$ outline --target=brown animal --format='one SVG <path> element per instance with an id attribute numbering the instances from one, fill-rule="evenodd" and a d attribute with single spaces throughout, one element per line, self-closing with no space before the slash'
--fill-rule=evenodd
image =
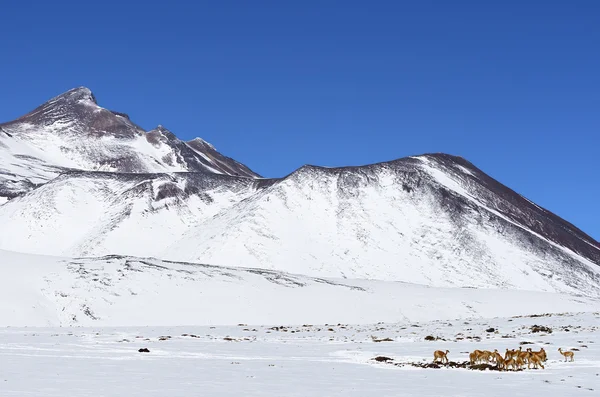
<path id="1" fill-rule="evenodd" d="M 513 349 L 513 350 L 506 349 L 505 357 L 505 360 L 508 360 L 512 358 L 516 358 L 516 356 L 518 353 L 518 351 Z"/>
<path id="2" fill-rule="evenodd" d="M 485 350 L 484 350 L 481 355 L 481 361 L 486 361 L 484 362 L 489 363 L 490 361 L 493 357 L 493 353 L 489 351 Z"/>
<path id="3" fill-rule="evenodd" d="M 471 365 L 477 364 L 478 362 L 482 361 L 482 360 L 484 353 L 485 352 L 477 349 L 470 353 L 469 357 Z"/>
<path id="4" fill-rule="evenodd" d="M 505 361 L 501 354 L 500 353 L 499 354 L 497 349 L 494 349 L 494 351 L 492 354 L 491 360 L 494 364 L 495 362 L 501 372 L 504 367 L 504 363 Z"/>
<path id="5" fill-rule="evenodd" d="M 449 349 L 444 352 L 440 350 L 436 350 L 434 353 L 434 358 L 433 362 L 435 363 L 437 360 L 441 360 L 442 364 L 443 363 L 445 359 L 446 364 L 448 361 L 447 354 L 449 353 Z"/>
<path id="6" fill-rule="evenodd" d="M 471 352 L 469 355 L 470 364 L 472 365 L 476 364 L 479 358 L 479 355 L 474 351 L 475 352 Z"/>
<path id="7" fill-rule="evenodd" d="M 518 357 L 524 363 L 529 363 L 529 359 L 532 353 L 531 352 L 531 348 L 528 348 L 527 351 L 523 352 L 520 347 L 519 349 L 517 358 Z"/>
<path id="8" fill-rule="evenodd" d="M 542 369 L 545 369 L 544 364 L 543 366 L 541 357 L 536 354 L 532 353 L 529 357 L 527 368 L 530 369 L 530 366 L 533 362 L 534 368 L 534 369 L 538 369 L 540 365 Z"/>
<path id="9" fill-rule="evenodd" d="M 497 358 L 496 356 L 496 363 L 499 370 L 502 371 L 504 368 L 505 370 L 505 361 L 500 354 Z"/>
<path id="10" fill-rule="evenodd" d="M 543 361 L 547 361 L 547 356 L 544 348 L 543 347 L 538 351 L 531 351 L 531 353 L 537 356 Z"/>
<path id="11" fill-rule="evenodd" d="M 504 365 L 504 369 L 507 370 L 510 368 L 511 368 L 514 370 L 518 369 L 517 368 L 517 364 L 514 358 L 512 357 L 508 358 L 510 359 L 505 360 Z"/>
<path id="12" fill-rule="evenodd" d="M 505 362 L 505 361 L 501 354 L 498 353 L 497 349 L 495 349 L 493 353 L 493 359 L 497 365 L 499 370 L 502 370 L 504 366 Z"/>
<path id="13" fill-rule="evenodd" d="M 574 352 L 570 351 L 563 352 L 561 347 L 557 350 L 565 357 L 565 362 L 566 362 L 568 357 L 570 357 L 570 361 L 574 361 Z"/>

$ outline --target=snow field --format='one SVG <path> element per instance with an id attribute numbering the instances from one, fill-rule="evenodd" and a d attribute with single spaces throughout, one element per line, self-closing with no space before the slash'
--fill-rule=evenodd
<path id="1" fill-rule="evenodd" d="M 241 324 L 237 326 L 168 327 L 5 328 L 0 330 L 0 394 L 4 396 L 119 396 L 183 396 L 200 395 L 223 396 L 392 396 L 402 395 L 427 396 L 533 396 L 594 396 L 600 389 L 600 313 L 571 313 L 540 317 L 498 318 L 449 321 L 384 323 L 358 325 L 348 324 L 261 325 Z M 371 359 L 382 354 L 400 362 L 431 362 L 434 349 L 450 350 L 449 359 L 458 361 L 467 360 L 469 350 L 517 348 L 521 342 L 531 342 L 535 351 L 543 346 L 549 352 L 545 370 L 528 370 L 517 372 L 478 371 L 464 369 L 425 369 L 377 363 Z M 575 362 L 563 362 L 557 347 L 576 348 Z M 531 333 L 531 325 L 543 325 L 552 328 L 552 334 Z M 426 335 L 433 335 L 447 340 L 424 341 Z M 388 342 L 374 342 L 372 337 L 393 339 Z M 495 327 L 499 333 L 486 333 L 487 327 Z M 467 336 L 482 338 L 479 343 Z M 148 353 L 137 352 L 141 348 L 149 349 Z"/>

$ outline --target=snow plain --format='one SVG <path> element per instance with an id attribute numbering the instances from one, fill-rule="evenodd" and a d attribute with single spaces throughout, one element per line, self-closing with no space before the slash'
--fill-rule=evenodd
<path id="1" fill-rule="evenodd" d="M 600 312 L 533 317 L 472 319 L 458 321 L 410 322 L 366 324 L 309 324 L 290 326 L 285 324 L 224 326 L 37 328 L 0 328 L 0 395 L 57 397 L 72 396 L 284 396 L 508 396 L 596 396 L 600 387 Z M 429 369 L 392 365 L 396 363 L 423 363 L 432 361 L 434 349 L 449 350 L 450 361 L 467 361 L 469 352 L 477 348 L 503 351 L 520 347 L 545 348 L 549 357 L 544 369 L 513 372 L 479 371 L 462 368 Z M 566 350 L 575 349 L 575 362 L 565 362 L 558 352 L 558 346 Z M 531 333 L 532 325 L 549 326 L 553 333 Z M 393 358 L 393 363 L 379 363 L 371 359 L 378 356 Z M 434 341 L 424 341 L 428 334 L 441 339 Z M 139 348 L 147 348 L 150 352 L 140 353 Z M 490 327 L 496 328 L 494 332 L 485 332 Z M 388 338 L 392 341 L 374 342 L 378 340 Z"/>

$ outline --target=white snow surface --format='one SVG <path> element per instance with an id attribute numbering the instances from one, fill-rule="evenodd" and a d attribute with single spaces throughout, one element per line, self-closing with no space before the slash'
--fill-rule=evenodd
<path id="1" fill-rule="evenodd" d="M 337 322 L 357 323 L 388 322 L 517 315 L 546 312 L 591 311 L 600 307 L 599 299 L 564 294 L 495 289 L 451 288 L 434 288 L 421 285 L 373 280 L 318 278 L 261 269 L 229 268 L 188 263 L 167 262 L 154 259 L 116 256 L 97 258 L 65 258 L 0 251 L 0 264 L 3 276 L 0 280 L 0 326 L 43 326 L 204 325 L 250 323 L 257 324 L 282 323 L 292 324 Z"/>
<path id="2" fill-rule="evenodd" d="M 83 136 L 78 125 L 74 122 L 56 122 L 49 126 L 40 126 L 24 123 L 5 128 L 13 136 L 0 135 L 0 152 L 3 166 L 9 165 L 7 170 L 20 176 L 31 177 L 38 176 L 36 167 L 49 167 L 99 171 L 119 171 L 124 167 L 118 163 L 120 158 L 130 156 L 136 159 L 137 172 L 167 172 L 188 171 L 187 164 L 178 158 L 178 153 L 163 141 L 150 142 L 145 132 L 139 128 L 136 135 L 127 138 L 108 135 L 98 136 Z M 47 181 L 56 174 L 44 175 Z M 221 173 L 214 168 L 210 171 Z M 32 158 L 23 158 L 24 154 Z"/>
<path id="3" fill-rule="evenodd" d="M 2 241 L 0 248 L 16 251 L 53 255 L 81 256 L 123 253 L 124 247 L 127 254 L 149 256 L 164 249 L 200 218 L 207 218 L 235 203 L 244 196 L 252 193 L 251 188 L 232 191 L 218 187 L 206 193 L 211 195 L 211 201 L 195 194 L 182 200 L 176 197 L 159 197 L 160 190 L 172 188 L 181 193 L 185 188 L 186 180 L 173 175 L 163 174 L 158 177 L 142 174 L 135 177 L 119 179 L 109 174 L 94 175 L 84 174 L 84 176 L 62 176 L 25 195 L 12 199 L 2 207 L 0 235 Z"/>
<path id="4" fill-rule="evenodd" d="M 28 181 L 35 184 L 43 183 L 57 176 L 59 173 L 64 171 L 63 166 L 68 167 L 64 161 L 55 161 L 46 153 L 14 137 L 10 137 L 4 134 L 0 133 L 0 178 L 13 180 L 15 185 L 22 181 Z"/>
<path id="5" fill-rule="evenodd" d="M 600 313 L 565 313 L 560 315 L 535 317 L 474 319 L 449 321 L 354 324 L 341 323 L 293 325 L 285 323 L 224 326 L 38 328 L 0 328 L 0 395 L 57 397 L 70 396 L 174 396 L 342 396 L 489 396 L 494 397 L 517 396 L 576 397 L 595 396 L 600 388 Z M 448 359 L 460 363 L 468 360 L 468 353 L 476 349 L 502 352 L 520 347 L 546 350 L 548 358 L 543 369 L 527 369 L 517 372 L 479 371 L 466 368 L 415 368 L 407 363 L 432 363 L 434 350 L 449 350 Z M 565 362 L 557 348 L 576 353 L 574 362 Z M 552 328 L 552 333 L 531 333 L 533 324 Z M 372 359 L 378 356 L 390 357 L 391 363 L 378 363 Z M 442 339 L 434 341 L 423 340 L 428 334 Z M 148 348 L 148 353 L 137 352 L 141 348 Z M 485 332 L 492 326 L 498 331 Z"/>

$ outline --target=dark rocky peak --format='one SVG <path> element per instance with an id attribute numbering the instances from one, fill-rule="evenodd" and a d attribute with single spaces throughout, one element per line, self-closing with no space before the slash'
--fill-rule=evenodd
<path id="1" fill-rule="evenodd" d="M 196 153 L 200 154 L 203 160 L 202 161 L 214 168 L 229 175 L 246 177 L 259 178 L 262 176 L 253 171 L 243 164 L 229 157 L 225 156 L 218 152 L 214 146 L 200 138 L 196 138 L 185 142 L 186 146 L 192 149 Z"/>
<path id="2" fill-rule="evenodd" d="M 50 100 L 49 102 L 55 101 L 59 101 L 72 102 L 74 103 L 83 101 L 90 102 L 97 105 L 98 103 L 94 95 L 90 89 L 84 86 L 80 87 L 74 88 Z"/>
<path id="3" fill-rule="evenodd" d="M 110 112 L 117 116 L 123 117 L 124 118 L 128 120 L 130 120 L 130 118 L 128 114 L 111 110 L 110 111 Z"/>
<path id="4" fill-rule="evenodd" d="M 425 158 L 433 161 L 437 163 L 442 164 L 448 167 L 455 167 L 460 166 L 468 169 L 471 171 L 476 171 L 480 172 L 480 170 L 473 164 L 471 162 L 460 156 L 444 153 L 439 152 L 437 153 L 427 153 L 412 157 L 419 158 Z"/>
<path id="5" fill-rule="evenodd" d="M 156 169 L 147 161 L 147 153 L 140 153 L 129 143 L 137 138 L 144 139 L 156 148 L 163 146 L 155 159 L 158 168 L 162 165 L 181 170 L 196 172 L 214 172 L 220 174 L 248 177 L 260 177 L 246 166 L 217 152 L 213 146 L 200 139 L 196 139 L 189 143 L 180 140 L 170 131 L 162 125 L 148 132 L 131 121 L 128 115 L 101 107 L 92 91 L 85 87 L 77 87 L 53 98 L 16 120 L 0 125 L 0 136 L 16 136 L 29 141 L 33 146 L 46 144 L 46 136 L 51 135 L 61 138 L 54 141 L 67 158 L 72 152 L 79 160 L 85 158 L 91 168 L 106 167 L 123 172 L 145 172 Z M 108 138 L 105 146 L 96 142 L 90 149 L 90 141 L 98 138 Z M 117 141 L 122 141 L 123 147 Z"/>
<path id="6" fill-rule="evenodd" d="M 99 106 L 95 97 L 91 90 L 85 87 L 77 87 L 51 99 L 25 115 L 11 122 L 0 124 L 10 129 L 21 123 L 26 123 L 44 129 L 49 133 L 54 133 L 62 135 L 72 134 L 95 137 L 110 135 L 120 138 L 131 138 L 144 133 L 143 129 L 132 122 L 126 114 L 108 110 Z M 21 133 L 28 133 L 16 128 Z"/>
<path id="7" fill-rule="evenodd" d="M 202 139 L 202 138 L 197 137 L 187 142 L 186 142 L 189 146 L 195 149 L 199 150 L 203 150 L 207 149 L 212 150 L 216 150 L 216 148 L 211 144 Z"/>
<path id="8" fill-rule="evenodd" d="M 146 133 L 146 139 L 154 145 L 158 145 L 160 143 L 165 143 L 172 142 L 174 143 L 180 140 L 173 133 L 162 125 L 158 125 L 155 129 L 151 130 Z"/>
<path id="9" fill-rule="evenodd" d="M 217 152 L 212 145 L 199 138 L 185 142 L 176 137 L 173 133 L 160 124 L 158 127 L 146 133 L 146 138 L 148 142 L 157 147 L 163 144 L 172 148 L 176 156 L 173 160 L 186 165 L 189 171 L 205 171 L 207 170 L 228 175 L 248 177 L 260 177 L 244 165 L 236 161 Z"/>

